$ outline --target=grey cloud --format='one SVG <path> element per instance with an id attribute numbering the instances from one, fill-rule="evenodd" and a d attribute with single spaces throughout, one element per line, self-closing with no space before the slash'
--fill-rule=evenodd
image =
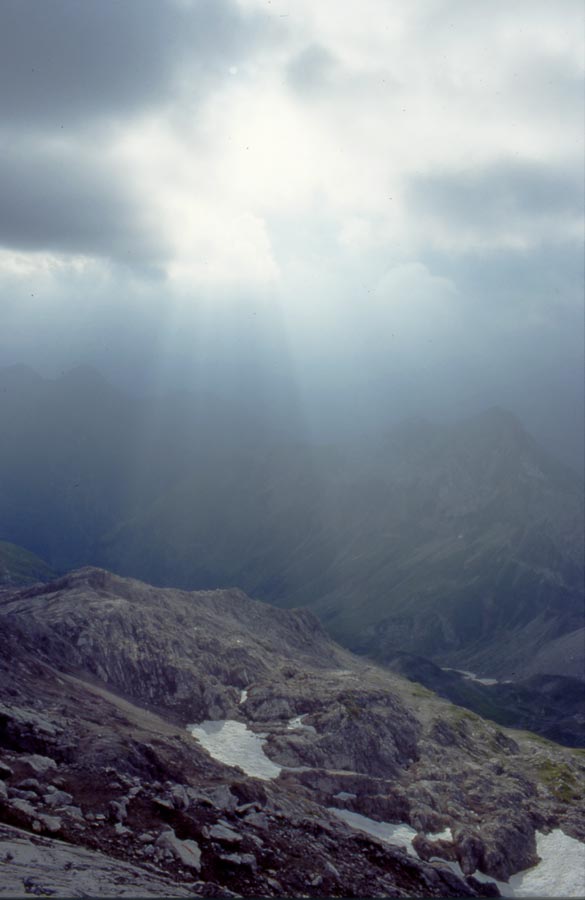
<path id="1" fill-rule="evenodd" d="M 289 63 L 286 70 L 287 82 L 292 88 L 302 93 L 321 88 L 328 82 L 332 72 L 337 67 L 337 62 L 334 56 L 322 45 L 315 43 L 307 47 L 293 58 Z"/>
<path id="2" fill-rule="evenodd" d="M 0 243 L 5 246 L 25 250 L 50 250 L 58 252 L 110 257 L 129 264 L 155 264 L 161 260 L 161 242 L 142 219 L 141 206 L 121 180 L 97 160 L 86 153 L 78 154 L 74 148 L 55 150 L 18 144 L 0 151 Z"/>
<path id="3" fill-rule="evenodd" d="M 21 124 L 28 123 L 34 127 L 59 127 L 65 122 L 75 123 L 90 117 L 122 116 L 163 102 L 177 87 L 178 74 L 187 66 L 193 73 L 192 90 L 200 90 L 206 78 L 216 77 L 252 48 L 268 25 L 267 17 L 245 14 L 233 0 L 199 0 L 192 2 L 173 0 L 23 0 L 3 0 L 0 4 L 0 113 L 5 123 Z"/>
<path id="4" fill-rule="evenodd" d="M 583 180 L 581 174 L 528 161 L 504 160 L 483 168 L 423 175 L 415 178 L 410 183 L 407 195 L 414 209 L 434 215 L 457 226 L 476 228 L 508 227 L 519 220 L 533 219 L 553 219 L 557 217 L 580 217 L 583 212 Z"/>

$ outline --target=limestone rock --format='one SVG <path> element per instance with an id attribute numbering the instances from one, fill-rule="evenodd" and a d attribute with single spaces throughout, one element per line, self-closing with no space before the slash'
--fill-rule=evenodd
<path id="1" fill-rule="evenodd" d="M 212 826 L 209 830 L 209 836 L 214 839 L 228 845 L 241 843 L 242 839 L 241 835 L 228 826 L 224 823 L 219 823 Z"/>
<path id="2" fill-rule="evenodd" d="M 155 843 L 156 847 L 163 851 L 167 851 L 178 860 L 182 865 L 199 872 L 201 868 L 201 851 L 197 843 L 193 840 L 179 840 L 173 830 L 169 830 L 163 832 L 157 839 Z"/>
<path id="3" fill-rule="evenodd" d="M 51 758 L 43 755 L 35 754 L 28 755 L 20 756 L 19 762 L 26 765 L 35 775 L 44 775 L 57 768 L 57 763 Z"/>
<path id="4" fill-rule="evenodd" d="M 45 804 L 54 807 L 66 806 L 71 804 L 73 797 L 70 793 L 61 790 L 57 790 L 49 794 L 45 795 L 44 800 Z"/>

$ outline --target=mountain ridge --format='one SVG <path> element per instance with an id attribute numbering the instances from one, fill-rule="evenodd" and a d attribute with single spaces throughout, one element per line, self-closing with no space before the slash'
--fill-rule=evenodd
<path id="1" fill-rule="evenodd" d="M 310 613 L 280 610 L 247 598 L 241 591 L 186 592 L 154 587 L 91 567 L 41 585 L 0 594 L 0 830 L 13 846 L 38 832 L 49 845 L 56 836 L 67 845 L 58 852 L 97 851 L 109 877 L 131 878 L 119 862 L 135 866 L 135 896 L 156 876 L 202 895 L 321 896 L 496 896 L 492 878 L 505 879 L 537 862 L 536 831 L 558 829 L 583 843 L 585 768 L 580 754 L 523 733 L 502 729 L 335 645 Z M 260 738 L 276 773 L 263 779 L 223 762 L 187 733 L 187 724 L 227 719 Z M 406 823 L 415 837 L 410 855 L 341 823 L 334 809 L 382 822 Z M 48 891 L 57 876 L 35 872 L 35 885 Z M 435 836 L 448 827 L 450 838 Z M 445 863 L 459 866 L 457 876 Z"/>
<path id="2" fill-rule="evenodd" d="M 309 606 L 337 638 L 355 650 L 383 659 L 398 650 L 429 656 L 437 662 L 504 679 L 532 671 L 538 659 L 548 674 L 562 674 L 562 640 L 583 626 L 583 493 L 581 481 L 537 445 L 511 413 L 494 408 L 458 424 L 404 423 L 382 439 L 318 446 L 285 442 L 248 422 L 245 435 L 240 427 L 247 411 L 213 410 L 207 401 L 189 416 L 189 401 L 133 401 L 99 378 L 80 378 L 72 373 L 67 391 L 61 382 L 34 381 L 33 394 L 0 391 L 0 411 L 7 426 L 0 441 L 0 535 L 31 550 L 59 572 L 91 563 L 162 585 L 201 589 L 237 585 L 256 598 L 281 606 Z"/>

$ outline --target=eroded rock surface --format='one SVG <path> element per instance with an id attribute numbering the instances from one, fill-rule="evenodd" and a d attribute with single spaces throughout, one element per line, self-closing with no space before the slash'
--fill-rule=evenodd
<path id="1" fill-rule="evenodd" d="M 49 865 L 47 878 L 18 886 L 11 867 L 8 893 L 86 892 L 98 897 L 112 895 L 107 865 L 124 889 L 145 897 L 170 881 L 177 897 L 183 889 L 208 896 L 478 896 L 494 890 L 472 879 L 477 870 L 500 880 L 536 862 L 535 830 L 559 828 L 583 840 L 585 766 L 581 755 L 526 735 L 508 733 L 385 670 L 365 664 L 331 642 L 310 613 L 277 611 L 233 591 L 194 593 L 158 589 L 89 568 L 49 584 L 4 595 L 0 603 L 0 814 L 4 838 L 56 853 L 101 853 L 94 886 L 75 881 L 75 861 L 66 857 L 57 879 Z M 283 769 L 276 779 L 262 781 L 211 757 L 187 731 L 187 723 L 231 717 L 264 736 L 264 752 Z M 381 821 L 406 823 L 419 832 L 415 844 L 420 860 L 345 825 L 325 808 L 340 807 Z M 467 880 L 431 859 L 459 862 Z M 451 828 L 451 839 L 431 837 Z"/>

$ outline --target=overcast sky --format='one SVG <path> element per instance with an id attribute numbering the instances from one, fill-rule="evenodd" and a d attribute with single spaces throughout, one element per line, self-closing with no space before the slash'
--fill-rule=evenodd
<path id="1" fill-rule="evenodd" d="M 309 420 L 331 413 L 354 420 L 421 414 L 439 418 L 497 403 L 517 411 L 537 434 L 577 464 L 583 432 L 583 132 L 584 6 L 577 0 L 203 0 L 0 0 L 0 365 L 23 361 L 50 375 L 81 362 L 95 364 L 113 379 L 138 386 L 211 384 L 253 369 L 259 378 L 288 384 Z"/>

